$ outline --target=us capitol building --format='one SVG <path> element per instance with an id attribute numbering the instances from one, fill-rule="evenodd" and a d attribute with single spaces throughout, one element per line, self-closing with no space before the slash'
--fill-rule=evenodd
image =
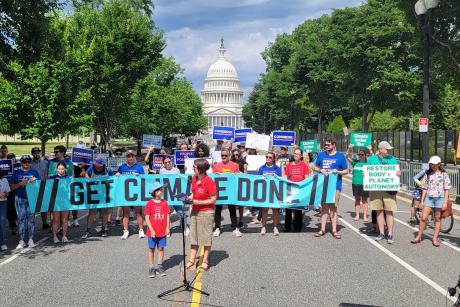
<path id="1" fill-rule="evenodd" d="M 240 81 L 235 67 L 226 59 L 223 39 L 222 37 L 220 49 L 218 49 L 219 57 L 217 61 L 209 67 L 204 84 L 204 88 L 201 92 L 201 98 L 203 105 L 204 114 L 208 121 L 208 131 L 212 132 L 212 126 L 230 126 L 236 128 L 244 128 L 244 122 L 242 117 L 243 99 L 243 92 L 240 88 Z"/>

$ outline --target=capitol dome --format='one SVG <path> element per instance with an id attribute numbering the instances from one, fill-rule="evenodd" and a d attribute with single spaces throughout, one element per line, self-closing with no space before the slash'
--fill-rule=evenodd
<path id="1" fill-rule="evenodd" d="M 205 115 L 208 120 L 208 129 L 211 130 L 213 126 L 231 126 L 235 128 L 241 128 L 245 126 L 242 117 L 243 93 L 240 88 L 240 81 L 235 67 L 226 59 L 225 54 L 226 51 L 224 47 L 223 38 L 219 50 L 218 48 L 219 56 L 218 60 L 209 67 L 204 84 L 204 88 L 201 92 L 201 97 Z"/>

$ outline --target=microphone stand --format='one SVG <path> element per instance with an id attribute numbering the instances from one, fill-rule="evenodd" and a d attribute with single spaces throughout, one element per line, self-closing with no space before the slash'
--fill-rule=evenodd
<path id="1" fill-rule="evenodd" d="M 170 290 L 165 291 L 157 295 L 158 298 L 161 298 L 171 293 L 173 293 L 179 290 L 186 291 L 196 291 L 208 297 L 210 294 L 206 292 L 196 288 L 192 286 L 190 281 L 187 280 L 186 258 L 185 245 L 185 210 L 184 213 L 181 217 L 182 239 L 183 266 L 183 284 Z M 185 207 L 185 204 L 190 203 L 190 201 L 186 199 L 185 194 L 183 197 L 179 197 L 183 195 L 178 195 L 177 198 L 183 202 L 183 211 Z"/>

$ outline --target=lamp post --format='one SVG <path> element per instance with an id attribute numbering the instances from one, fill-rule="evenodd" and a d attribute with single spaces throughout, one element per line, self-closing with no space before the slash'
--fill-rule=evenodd
<path id="1" fill-rule="evenodd" d="M 429 49 L 431 26 L 431 22 L 430 18 L 432 9 L 438 6 L 440 0 L 418 0 L 415 5 L 415 10 L 416 14 L 422 18 L 422 26 L 423 48 L 423 110 L 422 115 L 425 119 L 429 117 Z M 428 132 L 422 132 L 422 162 L 427 164 L 429 157 L 429 137 Z"/>

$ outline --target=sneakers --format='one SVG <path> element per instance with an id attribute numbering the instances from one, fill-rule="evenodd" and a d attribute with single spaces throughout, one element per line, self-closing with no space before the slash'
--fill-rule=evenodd
<path id="1" fill-rule="evenodd" d="M 68 243 L 69 241 L 67 237 L 65 236 L 62 237 L 62 242 L 64 243 Z"/>
<path id="2" fill-rule="evenodd" d="M 150 267 L 152 268 L 149 268 L 149 278 L 154 278 L 156 275 L 156 271 L 154 267 Z"/>
<path id="3" fill-rule="evenodd" d="M 138 234 L 139 238 L 144 238 L 145 236 L 144 230 L 142 228 L 140 229 L 139 230 Z"/>
<path id="4" fill-rule="evenodd" d="M 80 225 L 78 221 L 79 220 L 74 220 L 73 222 L 73 226 L 76 227 L 80 227 Z"/>
<path id="5" fill-rule="evenodd" d="M 240 232 L 238 228 L 235 228 L 234 232 L 233 230 L 233 234 L 237 237 L 242 237 L 242 233 Z"/>
<path id="6" fill-rule="evenodd" d="M 239 221 L 238 224 L 238 228 L 244 228 L 244 225 L 242 221 Z"/>
<path id="7" fill-rule="evenodd" d="M 385 235 L 381 233 L 380 232 L 379 237 L 378 235 L 375 239 L 375 241 L 381 241 L 385 239 Z"/>
<path id="8" fill-rule="evenodd" d="M 91 234 L 89 230 L 87 230 L 82 236 L 81 238 L 83 239 L 87 239 L 87 238 L 91 237 Z"/>
<path id="9" fill-rule="evenodd" d="M 166 276 L 166 274 L 164 269 L 162 265 L 160 264 L 158 264 L 158 266 L 156 270 L 156 274 L 160 275 L 161 276 Z"/>
<path id="10" fill-rule="evenodd" d="M 108 232 L 107 228 L 105 228 L 103 227 L 101 231 L 101 237 L 107 237 L 108 236 Z"/>
<path id="11" fill-rule="evenodd" d="M 216 228 L 213 234 L 214 237 L 219 237 L 221 233 L 220 228 Z"/>
<path id="12" fill-rule="evenodd" d="M 189 236 L 190 230 L 188 226 L 185 230 L 185 236 Z"/>
<path id="13" fill-rule="evenodd" d="M 22 240 L 20 240 L 16 248 L 18 251 L 18 249 L 22 249 L 26 247 L 24 246 L 26 246 L 24 241 Z"/>
<path id="14" fill-rule="evenodd" d="M 67 223 L 69 228 L 70 228 L 72 224 L 70 220 L 69 219 L 68 223 Z"/>
<path id="15" fill-rule="evenodd" d="M 28 242 L 28 247 L 30 248 L 34 248 L 35 247 L 35 243 L 34 243 L 33 239 L 29 239 Z"/>
<path id="16" fill-rule="evenodd" d="M 391 235 L 387 235 L 386 239 L 388 244 L 393 244 L 394 243 L 393 236 Z"/>
<path id="17" fill-rule="evenodd" d="M 0 246 L 0 250 L 2 251 L 6 251 L 7 249 L 7 245 L 3 244 Z"/>
<path id="18" fill-rule="evenodd" d="M 123 233 L 122 238 L 121 236 L 121 240 L 123 240 L 127 239 L 129 235 L 129 231 L 128 230 L 124 230 Z"/>
<path id="19" fill-rule="evenodd" d="M 261 235 L 265 235 L 266 233 L 266 228 L 264 227 L 262 227 L 260 233 Z"/>
<path id="20" fill-rule="evenodd" d="M 54 244 L 56 244 L 60 243 L 60 241 L 58 237 L 56 236 L 54 236 L 53 239 Z"/>
<path id="21" fill-rule="evenodd" d="M 122 225 L 121 224 L 121 223 L 120 219 L 116 219 L 115 221 L 115 225 L 118 226 Z"/>
<path id="22" fill-rule="evenodd" d="M 277 227 L 274 227 L 273 231 L 275 236 L 279 236 L 279 231 Z"/>

